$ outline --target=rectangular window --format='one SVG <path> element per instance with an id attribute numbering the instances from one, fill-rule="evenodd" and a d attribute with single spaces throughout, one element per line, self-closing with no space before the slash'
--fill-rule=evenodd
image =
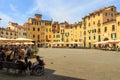
<path id="1" fill-rule="evenodd" d="M 48 39 L 48 35 L 46 35 L 46 39 Z"/>
<path id="2" fill-rule="evenodd" d="M 35 35 L 33 35 L 33 38 L 35 38 Z"/>
<path id="3" fill-rule="evenodd" d="M 86 31 L 84 31 L 84 35 L 86 35 Z"/>
<path id="4" fill-rule="evenodd" d="M 112 25 L 112 31 L 115 31 L 115 25 Z"/>
<path id="5" fill-rule="evenodd" d="M 89 40 L 91 40 L 91 36 L 89 36 Z"/>
<path id="6" fill-rule="evenodd" d="M 46 32 L 48 32 L 48 28 L 46 28 Z"/>
<path id="7" fill-rule="evenodd" d="M 60 35 L 56 35 L 56 38 L 60 38 Z"/>
<path id="8" fill-rule="evenodd" d="M 55 35 L 52 37 L 55 38 Z"/>
<path id="9" fill-rule="evenodd" d="M 100 33 L 101 32 L 99 27 L 98 29 L 98 33 Z"/>
<path id="10" fill-rule="evenodd" d="M 107 32 L 107 27 L 104 27 L 104 32 Z"/>
<path id="11" fill-rule="evenodd" d="M 102 36 L 98 35 L 98 41 L 101 41 L 101 37 Z"/>
<path id="12" fill-rule="evenodd" d="M 92 33 L 94 33 L 94 30 L 92 30 Z"/>
<path id="13" fill-rule="evenodd" d="M 40 35 L 38 35 L 38 39 L 40 39 Z"/>
<path id="14" fill-rule="evenodd" d="M 105 16 L 107 16 L 107 13 L 105 13 Z"/>
<path id="15" fill-rule="evenodd" d="M 87 25 L 90 26 L 90 23 Z"/>
<path id="16" fill-rule="evenodd" d="M 93 37 L 94 41 L 96 38 L 94 35 Z"/>
<path id="17" fill-rule="evenodd" d="M 120 22 L 118 22 L 118 27 L 120 24 Z"/>
<path id="18" fill-rule="evenodd" d="M 96 33 L 96 29 L 94 29 L 95 34 Z"/>
<path id="19" fill-rule="evenodd" d="M 113 8 L 111 8 L 111 11 L 113 11 Z"/>
<path id="20" fill-rule="evenodd" d="M 111 36 L 112 39 L 115 39 L 116 37 L 116 33 L 112 33 Z"/>
<path id="21" fill-rule="evenodd" d="M 33 26 L 33 31 L 35 31 L 35 28 Z"/>
<path id="22" fill-rule="evenodd" d="M 40 28 L 38 28 L 38 31 L 40 31 Z"/>
<path id="23" fill-rule="evenodd" d="M 93 25 L 95 25 L 95 21 L 93 21 Z"/>

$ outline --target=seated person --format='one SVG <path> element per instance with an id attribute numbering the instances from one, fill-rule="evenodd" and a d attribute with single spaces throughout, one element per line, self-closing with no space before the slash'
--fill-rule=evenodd
<path id="1" fill-rule="evenodd" d="M 31 70 L 32 63 L 30 62 L 32 61 L 28 61 L 28 57 L 24 57 L 26 58 L 24 60 L 28 69 Z"/>
<path id="2" fill-rule="evenodd" d="M 14 60 L 13 55 L 14 55 L 12 51 L 8 56 L 7 54 L 6 61 L 8 61 L 10 62 Z"/>
<path id="3" fill-rule="evenodd" d="M 6 53 L 5 55 L 5 50 L 2 50 L 0 53 L 0 61 L 5 61 Z"/>
<path id="4" fill-rule="evenodd" d="M 18 56 L 17 63 L 20 64 L 21 68 L 21 70 L 26 70 L 27 68 L 26 64 L 22 61 L 22 57 L 20 56 Z"/>
<path id="5" fill-rule="evenodd" d="M 32 69 L 33 69 L 39 65 L 41 66 L 45 66 L 44 65 L 43 59 L 42 61 L 38 55 L 36 58 L 36 60 L 34 64 L 33 62 Z"/>

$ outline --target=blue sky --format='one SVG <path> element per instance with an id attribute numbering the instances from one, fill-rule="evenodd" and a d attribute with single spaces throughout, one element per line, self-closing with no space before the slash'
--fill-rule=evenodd
<path id="1" fill-rule="evenodd" d="M 118 0 L 0 0 L 0 18 L 2 18 L 2 20 L 0 22 L 0 27 L 7 27 L 9 21 L 16 22 L 21 25 L 23 25 L 26 21 L 27 23 L 28 18 L 33 17 L 35 13 L 41 14 L 43 15 L 43 19 L 48 20 L 58 21 L 60 22 L 69 21 L 67 22 L 72 23 L 76 22 L 81 21 L 82 17 L 89 14 L 90 13 L 101 8 L 106 7 L 113 5 L 115 5 L 117 7 L 117 11 L 120 12 L 120 1 Z"/>

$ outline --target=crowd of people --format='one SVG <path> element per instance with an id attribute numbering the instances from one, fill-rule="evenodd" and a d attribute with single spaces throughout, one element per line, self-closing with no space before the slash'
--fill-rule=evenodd
<path id="1" fill-rule="evenodd" d="M 44 65 L 43 59 L 42 61 L 41 58 L 38 56 L 36 56 L 36 60 L 33 64 L 29 59 L 29 58 L 31 55 L 31 51 L 34 46 L 28 45 L 3 45 L 5 46 L 0 46 L 0 61 L 5 61 L 18 63 L 22 65 L 23 70 L 28 69 L 28 70 L 32 70 L 38 65 Z"/>

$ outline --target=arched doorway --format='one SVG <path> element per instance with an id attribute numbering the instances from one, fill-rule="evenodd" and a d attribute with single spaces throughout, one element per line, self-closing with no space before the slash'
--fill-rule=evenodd
<path id="1" fill-rule="evenodd" d="M 108 38 L 104 38 L 104 41 L 108 41 L 109 39 Z"/>
<path id="2" fill-rule="evenodd" d="M 109 44 L 105 44 L 104 46 L 105 48 L 109 47 Z M 109 39 L 108 38 L 104 38 L 104 41 L 108 41 Z"/>
<path id="3" fill-rule="evenodd" d="M 89 46 L 87 47 L 91 48 L 91 43 L 89 41 Z"/>

